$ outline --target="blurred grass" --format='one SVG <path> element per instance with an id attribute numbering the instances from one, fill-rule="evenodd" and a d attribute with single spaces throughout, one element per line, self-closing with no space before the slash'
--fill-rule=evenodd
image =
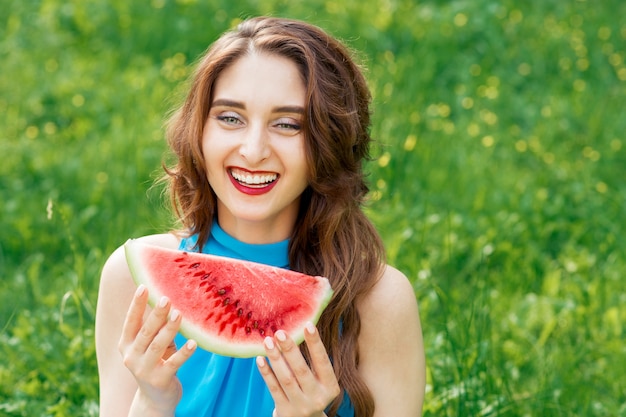
<path id="1" fill-rule="evenodd" d="M 620 19 L 626 12 L 623 1 L 445 1 L 375 0 L 364 4 L 355 0 L 295 2 L 270 0 L 237 2 L 153 0 L 149 2 L 29 0 L 4 0 L 0 23 L 0 253 L 0 416 L 97 415 L 97 380 L 93 340 L 93 325 L 99 270 L 107 255 L 129 237 L 164 230 L 171 222 L 156 189 L 149 189 L 163 157 L 162 121 L 179 96 L 190 65 L 217 35 L 247 15 L 270 14 L 308 19 L 347 41 L 364 60 L 375 99 L 374 135 L 379 141 L 371 167 L 372 200 L 368 210 L 387 242 L 390 261 L 412 278 L 420 304 L 428 359 L 428 388 L 424 416 L 626 416 L 624 303 L 626 171 L 626 25 Z"/>

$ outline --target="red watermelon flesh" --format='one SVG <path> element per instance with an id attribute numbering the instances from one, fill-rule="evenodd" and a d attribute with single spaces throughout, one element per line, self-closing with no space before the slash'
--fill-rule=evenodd
<path id="1" fill-rule="evenodd" d="M 172 307 L 179 310 L 182 316 L 181 334 L 193 339 L 204 349 L 222 355 L 237 357 L 252 357 L 265 354 L 263 343 L 265 336 L 272 336 L 277 330 L 282 329 L 299 344 L 304 338 L 304 328 L 307 321 L 316 323 L 333 294 L 327 278 L 316 277 L 289 270 L 252 262 L 205 254 L 168 249 L 143 243 L 131 239 L 125 243 L 125 252 L 132 276 L 137 284 L 144 284 L 149 290 L 150 303 L 154 305 L 164 295 L 170 299 Z"/>

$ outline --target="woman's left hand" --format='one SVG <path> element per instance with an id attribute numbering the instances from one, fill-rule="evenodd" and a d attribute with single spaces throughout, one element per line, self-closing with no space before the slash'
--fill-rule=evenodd
<path id="1" fill-rule="evenodd" d="M 308 323 L 305 332 L 305 339 L 311 358 L 310 368 L 294 341 L 282 330 L 277 331 L 273 338 L 269 337 L 265 338 L 265 349 L 271 368 L 263 357 L 257 357 L 257 365 L 275 403 L 274 417 L 325 417 L 324 409 L 340 394 L 340 388 L 328 355 L 316 329 L 312 323 Z"/>

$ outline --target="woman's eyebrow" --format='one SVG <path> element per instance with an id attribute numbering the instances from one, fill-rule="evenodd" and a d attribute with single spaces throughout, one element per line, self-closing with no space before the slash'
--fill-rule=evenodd
<path id="1" fill-rule="evenodd" d="M 275 113 L 287 113 L 304 114 L 304 108 L 296 105 L 297 106 L 281 106 L 273 108 L 272 111 Z"/>
<path id="2" fill-rule="evenodd" d="M 246 108 L 245 103 L 237 101 L 228 99 L 217 99 L 213 101 L 211 107 L 221 106 L 226 107 L 230 107 L 245 110 Z M 302 106 L 294 105 L 287 105 L 285 106 L 279 106 L 272 108 L 272 113 L 287 113 L 304 114 L 304 109 Z"/>
<path id="3" fill-rule="evenodd" d="M 224 99 L 215 99 L 211 105 L 212 107 L 217 106 L 232 107 L 241 109 L 245 109 L 246 108 L 244 103 L 235 101 L 234 100 Z"/>

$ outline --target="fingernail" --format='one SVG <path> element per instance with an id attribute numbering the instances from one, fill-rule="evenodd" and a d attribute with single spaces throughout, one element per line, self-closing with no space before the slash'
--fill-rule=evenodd
<path id="1" fill-rule="evenodd" d="M 265 361 L 262 356 L 257 356 L 256 359 L 257 366 L 260 368 L 263 368 L 265 365 Z"/>
<path id="2" fill-rule="evenodd" d="M 285 342 L 287 339 L 285 332 L 281 330 L 280 330 L 275 333 L 275 338 L 281 342 Z"/>
<path id="3" fill-rule="evenodd" d="M 170 319 L 173 323 L 174 322 L 180 317 L 180 313 L 177 309 L 173 309 L 170 316 Z"/>
<path id="4" fill-rule="evenodd" d="M 146 287 L 142 284 L 141 284 L 137 287 L 136 294 L 135 292 L 136 297 L 139 297 L 144 294 Z"/>
<path id="5" fill-rule="evenodd" d="M 162 307 L 168 306 L 167 305 L 169 300 L 168 299 L 166 296 L 162 296 L 159 302 L 159 306 Z"/>
<path id="6" fill-rule="evenodd" d="M 275 349 L 274 348 L 274 343 L 271 337 L 266 337 L 264 340 L 265 347 L 269 350 Z"/>
<path id="7" fill-rule="evenodd" d="M 188 340 L 185 345 L 188 350 L 192 350 L 196 348 L 197 344 L 194 340 Z"/>
<path id="8" fill-rule="evenodd" d="M 306 330 L 312 335 L 315 333 L 316 329 L 315 325 L 311 322 L 307 322 L 305 325 Z"/>

